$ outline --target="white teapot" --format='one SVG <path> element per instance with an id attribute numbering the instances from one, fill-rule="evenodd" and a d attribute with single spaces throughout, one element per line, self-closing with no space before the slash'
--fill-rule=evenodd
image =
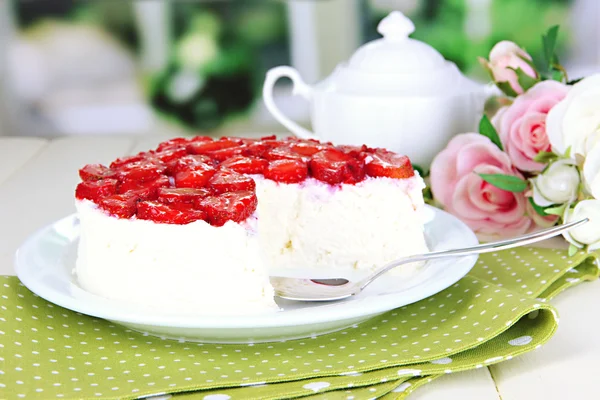
<path id="1" fill-rule="evenodd" d="M 366 144 L 373 147 L 383 147 L 409 156 L 413 163 L 428 168 L 435 155 L 440 152 L 454 135 L 475 130 L 482 115 L 485 101 L 489 95 L 496 93 L 495 88 L 476 83 L 463 76 L 454 63 L 445 60 L 441 54 L 427 44 L 407 37 L 414 31 L 414 24 L 400 12 L 394 11 L 379 23 L 378 31 L 384 37 L 368 43 L 359 48 L 349 61 L 338 65 L 330 76 L 313 86 L 305 84 L 295 69 L 288 66 L 279 66 L 268 71 L 263 89 L 263 98 L 267 108 L 278 121 L 300 138 L 314 138 L 341 144 Z M 311 119 L 315 135 L 288 118 L 275 105 L 272 94 L 274 84 L 280 77 L 289 77 L 293 83 L 293 93 L 302 96 L 311 103 Z"/>

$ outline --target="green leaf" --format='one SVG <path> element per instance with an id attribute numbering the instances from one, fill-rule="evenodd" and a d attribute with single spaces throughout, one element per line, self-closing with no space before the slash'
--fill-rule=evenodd
<path id="1" fill-rule="evenodd" d="M 564 82 L 566 77 L 564 71 L 560 70 L 554 69 L 551 72 L 551 79 L 558 82 Z"/>
<path id="2" fill-rule="evenodd" d="M 487 116 L 484 114 L 480 121 L 479 126 L 479 133 L 487 137 L 501 150 L 503 150 L 503 146 L 495 128 Z"/>
<path id="3" fill-rule="evenodd" d="M 562 217 L 567 206 L 567 204 L 564 204 L 559 206 L 546 208 L 545 207 L 544 212 L 548 215 L 555 215 L 560 216 Z"/>
<path id="4" fill-rule="evenodd" d="M 558 159 L 558 155 L 554 154 L 556 153 L 541 151 L 533 158 L 533 161 L 540 163 L 546 164 L 557 159 Z"/>
<path id="5" fill-rule="evenodd" d="M 576 245 L 570 244 L 568 250 L 568 256 L 571 257 L 575 255 L 579 250 L 580 249 L 575 246 Z"/>
<path id="6" fill-rule="evenodd" d="M 546 216 L 550 215 L 546 213 L 544 208 L 540 206 L 535 203 L 532 197 L 528 197 L 529 201 L 532 206 L 532 207 L 536 212 L 538 214 L 545 217 Z"/>
<path id="7" fill-rule="evenodd" d="M 517 97 L 518 95 L 507 81 L 503 81 L 505 82 L 495 82 L 496 86 L 506 95 L 510 97 Z"/>
<path id="8" fill-rule="evenodd" d="M 521 68 L 517 68 L 516 70 L 512 68 L 509 68 L 516 72 L 518 80 L 519 85 L 523 90 L 525 92 L 537 83 L 539 82 L 539 79 L 535 78 L 533 78 L 525 73 Z"/>
<path id="9" fill-rule="evenodd" d="M 528 182 L 518 177 L 513 175 L 497 174 L 478 174 L 483 180 L 500 189 L 511 192 L 521 192 L 525 191 L 528 187 Z"/>
<path id="10" fill-rule="evenodd" d="M 570 158 L 571 156 L 571 154 L 572 146 L 569 146 L 566 150 L 564 155 L 566 158 Z"/>
<path id="11" fill-rule="evenodd" d="M 544 55 L 548 65 L 552 65 L 554 62 L 555 54 L 555 50 L 559 28 L 559 26 L 555 25 L 548 30 L 546 34 L 542 36 Z"/>

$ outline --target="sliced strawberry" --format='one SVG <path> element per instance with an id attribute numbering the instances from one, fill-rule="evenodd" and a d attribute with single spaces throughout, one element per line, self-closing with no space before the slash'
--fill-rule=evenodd
<path id="1" fill-rule="evenodd" d="M 186 149 L 184 145 L 184 147 L 174 147 L 160 151 L 153 155 L 162 162 L 167 164 L 170 162 L 175 161 L 180 158 L 185 156 L 188 154 Z"/>
<path id="2" fill-rule="evenodd" d="M 150 220 L 158 223 L 175 224 L 187 224 L 194 221 L 206 219 L 206 213 L 193 207 L 193 206 L 185 204 L 180 204 L 176 205 L 172 204 L 165 204 L 153 201 L 142 201 L 137 204 L 137 219 Z"/>
<path id="3" fill-rule="evenodd" d="M 209 157 L 219 163 L 229 159 L 235 156 L 241 155 L 245 147 L 243 144 L 242 146 L 227 148 L 207 153 Z"/>
<path id="4" fill-rule="evenodd" d="M 110 168 L 116 169 L 124 166 L 131 163 L 153 158 L 152 153 L 148 152 L 142 152 L 135 155 L 119 158 L 114 161 L 110 164 Z"/>
<path id="5" fill-rule="evenodd" d="M 227 169 L 220 170 L 213 176 L 208 185 L 211 190 L 215 193 L 218 194 L 227 192 L 242 191 L 246 190 L 251 191 L 255 190 L 256 185 L 253 179 L 249 177 Z"/>
<path id="6" fill-rule="evenodd" d="M 181 204 L 183 203 L 187 204 L 191 204 L 198 200 L 207 197 L 212 193 L 206 189 L 184 188 L 160 188 L 158 191 L 158 201 L 164 203 L 168 204 L 175 203 Z"/>
<path id="7" fill-rule="evenodd" d="M 284 183 L 297 183 L 306 179 L 308 175 L 308 166 L 304 161 L 296 159 L 284 159 L 280 160 L 275 160 L 270 162 L 264 173 L 265 178 Z"/>
<path id="8" fill-rule="evenodd" d="M 166 166 L 157 160 L 142 160 L 129 163 L 120 167 L 117 171 L 117 175 L 120 180 L 136 180 L 141 182 L 146 181 L 151 181 L 157 179 L 166 170 Z"/>
<path id="9" fill-rule="evenodd" d="M 185 168 L 181 168 L 174 176 L 176 188 L 200 188 L 205 187 L 216 172 L 216 169 L 210 165 L 203 163 Z"/>
<path id="10" fill-rule="evenodd" d="M 158 190 L 163 187 L 170 187 L 169 177 L 162 175 L 152 181 L 146 181 L 142 182 L 134 180 L 127 180 L 122 182 L 118 187 L 117 193 L 121 194 L 130 193 L 137 195 L 142 200 L 156 200 L 158 197 Z"/>
<path id="11" fill-rule="evenodd" d="M 117 175 L 115 171 L 101 164 L 88 164 L 79 170 L 79 175 L 83 181 L 92 180 L 97 180 L 109 178 L 113 178 Z"/>
<path id="12" fill-rule="evenodd" d="M 130 218 L 136 213 L 137 203 L 140 199 L 140 197 L 134 193 L 130 193 L 124 194 L 116 194 L 100 200 L 99 205 L 100 208 L 106 211 L 110 214 L 122 218 Z"/>
<path id="13" fill-rule="evenodd" d="M 206 212 L 208 222 L 214 226 L 222 226 L 228 221 L 241 222 L 245 220 L 253 214 L 257 206 L 257 198 L 254 191 L 235 191 L 221 194 L 217 196 L 211 196 L 198 201 L 197 206 Z"/>
<path id="14" fill-rule="evenodd" d="M 302 156 L 306 156 L 310 157 L 318 152 L 327 148 L 329 146 L 321 145 L 323 144 L 307 141 L 303 142 L 293 143 L 290 146 L 291 151 L 296 154 L 298 154 Z"/>
<path id="15" fill-rule="evenodd" d="M 211 165 L 212 161 L 208 156 L 202 155 L 188 155 L 176 160 L 174 160 L 168 163 L 167 164 L 167 172 L 173 175 L 183 170 L 188 170 L 197 168 L 204 164 Z"/>
<path id="16" fill-rule="evenodd" d="M 234 156 L 234 157 L 230 158 L 221 164 L 222 167 L 226 167 L 231 170 L 244 174 L 262 174 L 268 165 L 269 161 L 255 157 Z"/>
<path id="17" fill-rule="evenodd" d="M 220 150 L 234 147 L 238 147 L 241 145 L 237 141 L 229 140 L 220 140 L 218 141 L 206 141 L 192 142 L 186 146 L 187 151 L 191 154 L 208 154 Z"/>
<path id="18" fill-rule="evenodd" d="M 364 162 L 353 157 L 339 150 L 333 149 L 327 149 L 317 153 L 311 158 L 310 165 L 311 175 L 315 178 L 333 185 L 343 183 L 354 183 L 362 181 L 365 177 Z"/>
<path id="19" fill-rule="evenodd" d="M 214 139 L 210 137 L 206 136 L 195 136 L 190 139 L 190 142 L 210 142 L 214 141 Z"/>
<path id="20" fill-rule="evenodd" d="M 377 149 L 372 153 L 368 155 L 372 158 L 369 161 L 368 157 L 365 167 L 366 174 L 373 177 L 386 177 L 400 179 L 409 178 L 414 176 L 414 170 L 408 157 L 404 156 L 382 149 Z"/>
<path id="21" fill-rule="evenodd" d="M 159 144 L 156 150 L 156 152 L 161 152 L 166 150 L 170 150 L 174 149 L 183 148 L 189 143 L 189 139 L 185 138 L 176 138 L 166 141 L 165 141 Z"/>
<path id="22" fill-rule="evenodd" d="M 365 145 L 359 146 L 344 145 L 340 145 L 335 148 L 347 154 L 348 154 L 357 159 L 364 160 L 368 154 L 374 150 L 369 148 Z"/>
<path id="23" fill-rule="evenodd" d="M 277 139 L 276 136 L 277 135 L 268 135 L 270 136 L 265 136 L 260 138 L 260 141 L 275 141 Z"/>
<path id="24" fill-rule="evenodd" d="M 112 195 L 116 193 L 118 181 L 116 179 L 112 179 L 108 178 L 110 179 L 106 179 L 91 181 L 85 181 L 78 184 L 76 188 L 76 199 L 87 199 L 96 202 L 104 198 Z"/>
<path id="25" fill-rule="evenodd" d="M 246 144 L 242 149 L 242 155 L 248 156 L 252 156 L 264 158 L 267 152 L 272 149 L 276 147 L 280 146 L 280 142 L 274 140 L 266 139 L 268 140 L 254 141 L 256 142 Z"/>
<path id="26" fill-rule="evenodd" d="M 281 145 L 268 151 L 264 154 L 264 158 L 265 158 L 271 161 L 274 160 L 281 160 L 286 159 L 295 160 L 299 160 L 307 162 L 310 160 L 310 156 L 304 156 L 292 150 L 292 148 L 288 145 Z"/>

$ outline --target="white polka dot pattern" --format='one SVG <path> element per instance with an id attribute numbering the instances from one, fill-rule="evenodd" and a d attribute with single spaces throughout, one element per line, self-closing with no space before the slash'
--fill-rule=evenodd
<path id="1" fill-rule="evenodd" d="M 251 390 L 255 398 L 274 398 L 276 393 L 292 393 L 296 396 L 324 396 L 331 390 L 359 399 L 391 395 L 404 396 L 426 381 L 442 374 L 480 367 L 511 358 L 541 345 L 553 334 L 556 327 L 555 311 L 544 300 L 575 284 L 598 276 L 597 264 L 581 255 L 563 259 L 564 254 L 553 250 L 520 249 L 483 256 L 470 274 L 451 287 L 425 300 L 387 313 L 363 324 L 332 334 L 295 341 L 247 345 L 223 345 L 177 342 L 136 333 L 109 322 L 77 314 L 48 303 L 28 291 L 13 277 L 0 277 L 0 398 L 31 398 L 58 399 L 118 397 L 133 398 L 164 392 L 203 390 L 188 396 L 211 400 L 244 399 Z"/>

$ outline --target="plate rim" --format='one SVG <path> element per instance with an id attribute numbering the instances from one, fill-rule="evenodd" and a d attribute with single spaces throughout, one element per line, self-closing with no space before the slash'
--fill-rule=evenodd
<path id="1" fill-rule="evenodd" d="M 130 314 L 125 306 L 124 310 L 111 307 L 103 309 L 89 301 L 81 301 L 60 291 L 48 287 L 29 274 L 24 258 L 27 251 L 36 247 L 41 239 L 50 232 L 58 223 L 77 219 L 76 214 L 71 214 L 40 229 L 26 239 L 16 252 L 14 265 L 17 277 L 29 290 L 45 300 L 62 307 L 86 315 L 118 322 L 177 328 L 200 329 L 219 329 L 270 328 L 315 324 L 377 315 L 422 300 L 440 292 L 454 284 L 467 275 L 477 261 L 477 256 L 462 257 L 462 262 L 454 263 L 450 270 L 455 272 L 445 279 L 427 280 L 403 292 L 366 297 L 346 302 L 332 302 L 309 308 L 290 310 L 283 310 L 267 313 L 247 315 L 193 315 L 185 314 L 171 315 L 148 312 L 140 314 Z M 463 222 L 449 213 L 429 205 L 425 207 L 434 213 L 429 223 L 434 223 L 441 218 L 449 220 L 461 230 L 466 246 L 477 244 L 478 241 L 473 231 Z M 110 306 L 124 303 L 101 297 L 79 288 L 87 294 Z M 46 265 L 57 265 L 61 262 L 47 262 Z M 398 297 L 408 299 L 403 301 L 398 301 Z M 344 307 L 345 303 L 355 306 Z M 327 312 L 332 308 L 336 313 Z M 130 305 L 129 310 L 136 307 Z M 74 285 L 70 280 L 68 285 Z"/>

